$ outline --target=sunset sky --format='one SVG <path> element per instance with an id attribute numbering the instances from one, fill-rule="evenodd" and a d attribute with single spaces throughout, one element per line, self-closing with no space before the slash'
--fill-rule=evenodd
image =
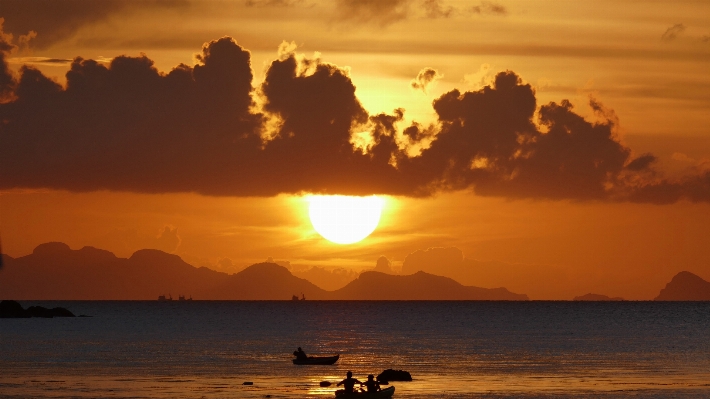
<path id="1" fill-rule="evenodd" d="M 457 247 L 475 270 L 467 284 L 490 288 L 502 286 L 535 299 L 568 299 L 591 292 L 630 299 L 652 299 L 678 271 L 688 270 L 710 281 L 710 1 L 457 1 L 435 0 L 51 1 L 1 0 L 0 15 L 4 20 L 0 45 L 0 221 L 3 254 L 26 256 L 40 243 L 60 240 L 75 249 L 90 245 L 127 257 L 140 248 L 155 248 L 180 255 L 187 263 L 232 273 L 269 257 L 299 267 L 341 267 L 358 271 L 374 267 L 381 255 L 400 267 L 408 254 L 434 247 Z M 367 239 L 350 245 L 332 244 L 314 231 L 307 213 L 310 194 L 380 195 L 386 200 L 379 226 Z"/>

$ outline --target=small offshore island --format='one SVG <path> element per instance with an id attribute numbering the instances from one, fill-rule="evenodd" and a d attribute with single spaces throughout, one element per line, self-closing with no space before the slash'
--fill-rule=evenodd
<path id="1" fill-rule="evenodd" d="M 57 307 L 49 309 L 41 306 L 31 306 L 25 309 L 17 302 L 12 300 L 2 300 L 0 303 L 0 318 L 27 318 L 38 317 L 42 318 L 65 317 L 76 317 L 72 312 L 65 308 Z"/>

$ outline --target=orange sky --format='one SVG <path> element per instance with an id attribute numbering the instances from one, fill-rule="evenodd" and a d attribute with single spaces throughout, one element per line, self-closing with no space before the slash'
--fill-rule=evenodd
<path id="1" fill-rule="evenodd" d="M 4 1 L 0 13 L 4 20 L 4 60 L 18 83 L 20 65 L 31 65 L 66 88 L 71 59 L 81 56 L 117 71 L 109 61 L 115 56 L 146 57 L 164 74 L 182 62 L 219 79 L 216 86 L 195 86 L 192 98 L 152 93 L 133 99 L 143 87 L 164 90 L 127 69 L 132 82 L 105 86 L 93 102 L 81 103 L 63 91 L 47 112 L 42 101 L 54 101 L 40 85 L 0 86 L 2 116 L 12 122 L 1 125 L 0 228 L 4 253 L 22 257 L 41 242 L 62 241 L 76 249 L 88 244 L 126 256 L 147 246 L 178 254 L 190 263 L 232 272 L 269 257 L 297 264 L 369 269 L 382 254 L 399 264 L 415 250 L 441 246 L 458 246 L 467 258 L 499 262 L 477 271 L 471 285 L 506 288 L 539 299 L 567 299 L 590 292 L 633 299 L 651 299 L 679 271 L 688 270 L 710 280 L 710 178 L 707 172 L 710 158 L 710 4 L 702 2 L 577 2 L 335 1 L 252 1 L 230 2 L 62 2 L 50 7 L 43 1 Z M 303 193 L 315 189 L 325 192 L 389 194 L 380 227 L 364 242 L 338 246 L 321 239 L 309 224 Z M 575 108 L 552 117 L 557 125 L 592 138 L 591 127 L 562 123 L 577 114 L 608 129 L 605 138 L 553 141 L 536 114 L 528 125 L 508 128 L 507 122 L 523 114 L 509 102 L 524 97 L 526 84 L 538 107 L 568 99 Z M 503 93 L 495 78 L 500 71 L 513 71 L 519 78 L 517 93 L 486 112 L 470 111 L 447 121 L 444 112 L 461 112 L 458 101 L 431 103 L 454 90 L 475 92 L 488 85 Z M 339 165 L 333 135 L 375 131 L 378 125 L 385 133 L 380 150 L 400 156 L 397 171 L 387 163 L 390 158 L 352 156 L 348 165 Z M 284 139 L 268 143 L 262 153 L 239 150 L 230 156 L 227 140 L 242 140 L 247 128 L 268 123 L 254 119 L 256 112 L 281 118 Z M 249 54 L 253 79 L 238 83 L 250 68 L 219 72 L 220 63 L 195 59 L 204 43 L 229 35 L 240 47 L 223 41 L 225 54 Z M 510 131 L 530 129 L 529 158 L 513 159 L 501 148 L 514 144 L 489 138 Z M 446 162 L 481 159 L 498 162 L 496 173 L 482 177 L 470 168 L 441 169 Z M 292 82 L 275 74 L 274 59 L 285 69 L 290 58 L 306 71 Z M 391 131 L 367 118 L 382 113 L 394 117 L 396 107 L 405 111 Z M 437 78 L 418 91 L 410 84 L 425 67 L 435 69 Z M 465 138 L 468 127 L 482 125 L 470 142 L 435 140 L 456 134 L 459 120 Z M 304 60 L 318 60 L 331 71 L 317 83 Z M 406 149 L 404 131 L 413 122 L 420 123 L 419 133 Z M 152 113 L 127 122 L 121 115 L 143 115 L 130 104 L 140 104 Z M 590 95 L 604 107 L 596 114 L 589 105 Z M 498 101 L 494 95 L 481 95 L 483 107 Z M 431 151 L 415 159 L 410 156 L 433 142 Z M 407 156 L 385 145 L 391 137 Z M 89 113 L 87 103 L 105 106 Z M 573 165 L 588 155 L 590 164 Z M 498 144 L 479 148 L 486 139 Z"/>

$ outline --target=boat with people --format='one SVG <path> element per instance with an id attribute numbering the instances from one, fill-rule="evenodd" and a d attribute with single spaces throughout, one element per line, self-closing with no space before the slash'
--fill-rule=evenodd
<path id="1" fill-rule="evenodd" d="M 338 399 L 375 399 L 390 398 L 394 395 L 395 389 L 394 385 L 389 387 L 375 392 L 359 391 L 347 393 L 343 390 L 336 391 L 335 396 Z"/>
<path id="2" fill-rule="evenodd" d="M 305 358 L 297 358 L 292 360 L 294 365 L 332 365 L 339 360 L 339 354 L 338 354 L 334 356 L 323 357 L 313 356 L 309 356 Z"/>

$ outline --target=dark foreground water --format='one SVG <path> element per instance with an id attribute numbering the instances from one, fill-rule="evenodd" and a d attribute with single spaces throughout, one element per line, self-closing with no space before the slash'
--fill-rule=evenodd
<path id="1" fill-rule="evenodd" d="M 61 306 L 92 318 L 0 319 L 0 398 L 332 398 L 335 387 L 319 388 L 319 381 L 340 381 L 350 369 L 360 380 L 388 368 L 403 369 L 413 374 L 414 382 L 396 382 L 395 398 L 558 397 L 710 397 L 710 303 L 594 302 L 220 302 L 204 301 L 182 302 L 26 302 L 21 305 Z M 335 366 L 293 366 L 290 353 L 301 345 L 308 354 L 342 354 Z"/>

